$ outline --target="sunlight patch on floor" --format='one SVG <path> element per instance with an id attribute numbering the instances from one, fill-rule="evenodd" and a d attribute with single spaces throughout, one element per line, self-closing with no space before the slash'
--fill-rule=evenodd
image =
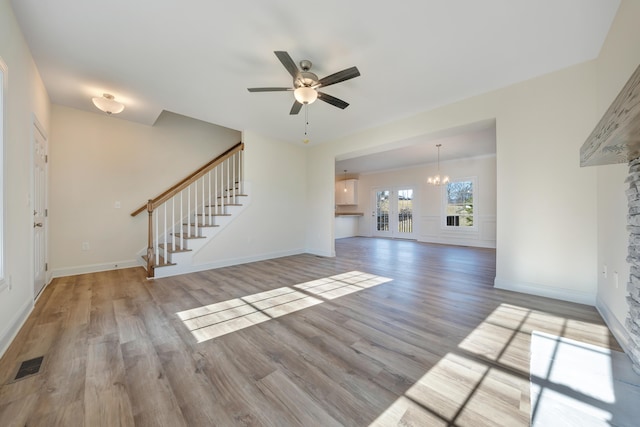
<path id="1" fill-rule="evenodd" d="M 357 271 L 337 275 L 295 285 L 291 287 L 284 287 L 179 312 L 175 313 L 196 339 L 198 343 L 202 342 L 291 313 L 322 303 L 326 300 L 330 300 L 375 286 L 392 281 L 392 279 Z"/>
<path id="2" fill-rule="evenodd" d="M 366 289 L 375 286 L 392 281 L 392 279 L 361 272 L 357 271 L 353 271 L 347 273 L 320 279 L 296 285 L 294 287 L 322 297 L 330 300 L 339 297 Z"/>
<path id="3" fill-rule="evenodd" d="M 403 425 L 527 425 L 527 411 L 521 410 L 521 400 L 512 397 L 520 395 L 522 388 L 527 386 L 528 382 L 514 375 L 455 353 L 448 353 L 421 378 L 415 383 L 383 413 L 371 424 L 375 426 Z M 493 410 L 486 410 L 489 405 Z"/>
<path id="4" fill-rule="evenodd" d="M 532 426 L 557 426 L 570 424 L 596 426 L 635 426 L 640 416 L 640 381 L 632 369 L 630 360 L 624 353 L 541 332 L 534 331 L 531 341 L 531 378 Z"/>

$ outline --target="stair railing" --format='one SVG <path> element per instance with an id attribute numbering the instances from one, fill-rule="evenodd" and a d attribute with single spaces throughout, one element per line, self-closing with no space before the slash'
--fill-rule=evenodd
<path id="1" fill-rule="evenodd" d="M 148 236 L 146 260 L 148 278 L 154 278 L 156 266 L 169 265 L 169 254 L 185 250 L 185 240 L 200 237 L 200 228 L 215 226 L 215 216 L 225 215 L 225 205 L 237 204 L 237 197 L 244 194 L 244 144 L 240 142 L 198 169 L 188 176 L 139 208 L 132 212 L 130 216 L 136 216 L 146 210 L 148 214 Z"/>

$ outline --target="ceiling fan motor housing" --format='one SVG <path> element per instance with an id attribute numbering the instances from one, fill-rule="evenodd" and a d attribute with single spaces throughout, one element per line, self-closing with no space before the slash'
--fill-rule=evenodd
<path id="1" fill-rule="evenodd" d="M 309 71 L 301 71 L 298 78 L 294 78 L 294 87 L 298 88 L 299 87 L 306 86 L 308 87 L 317 85 L 319 79 L 317 75 Z"/>

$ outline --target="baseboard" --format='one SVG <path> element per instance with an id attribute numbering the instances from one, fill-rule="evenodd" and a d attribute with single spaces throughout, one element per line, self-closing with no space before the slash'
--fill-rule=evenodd
<path id="1" fill-rule="evenodd" d="M 594 306 L 596 302 L 595 295 L 590 293 L 568 289 L 551 287 L 543 285 L 530 283 L 516 283 L 500 279 L 496 277 L 494 281 L 494 288 L 535 295 L 561 300 Z"/>
<path id="2" fill-rule="evenodd" d="M 155 278 L 169 277 L 181 274 L 186 274 L 215 269 L 225 267 L 261 261 L 301 254 L 306 252 L 302 249 L 295 249 L 297 250 L 292 250 L 253 255 L 245 257 L 235 258 L 223 260 L 207 263 L 182 267 L 178 265 L 160 268 L 156 268 L 155 273 Z"/>
<path id="3" fill-rule="evenodd" d="M 496 240 L 480 240 L 476 239 L 452 238 L 443 238 L 433 237 L 426 235 L 422 235 L 418 237 L 417 241 L 423 243 L 429 243 L 449 245 L 458 246 L 463 246 L 496 249 Z"/>
<path id="4" fill-rule="evenodd" d="M 137 267 L 142 264 L 136 260 L 127 260 L 125 261 L 116 261 L 108 263 L 95 264 L 57 269 L 53 270 L 53 278 L 63 277 L 104 271 L 122 269 L 126 268 Z"/>
<path id="5" fill-rule="evenodd" d="M 314 255 L 326 257 L 331 257 L 331 258 L 336 256 L 335 252 L 335 248 L 333 251 L 329 251 L 317 249 L 307 249 L 307 250 L 300 253 L 308 253 Z"/>
<path id="6" fill-rule="evenodd" d="M 596 297 L 596 308 L 612 333 L 626 354 L 631 354 L 631 348 L 629 344 L 631 340 L 628 332 L 622 323 L 620 322 L 607 305 L 600 297 Z"/>
<path id="7" fill-rule="evenodd" d="M 0 334 L 0 358 L 2 357 L 26 321 L 34 306 L 32 301 L 26 301 L 24 305 L 19 309 L 16 315 L 2 331 Z"/>

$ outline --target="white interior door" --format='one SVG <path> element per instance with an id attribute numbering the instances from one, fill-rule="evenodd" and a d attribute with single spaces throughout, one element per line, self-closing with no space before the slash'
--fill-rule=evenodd
<path id="1" fill-rule="evenodd" d="M 374 189 L 372 193 L 374 209 L 372 213 L 373 225 L 373 230 L 372 235 L 380 237 L 387 237 L 413 239 L 416 237 L 414 222 L 414 190 L 410 187 L 391 187 L 387 189 Z"/>
<path id="2" fill-rule="evenodd" d="M 33 217 L 34 259 L 34 297 L 37 297 L 43 288 L 46 282 L 47 260 L 47 238 L 46 240 L 47 221 L 47 141 L 37 125 L 34 122 L 33 139 L 34 166 L 33 171 L 34 175 L 33 180 Z"/>

